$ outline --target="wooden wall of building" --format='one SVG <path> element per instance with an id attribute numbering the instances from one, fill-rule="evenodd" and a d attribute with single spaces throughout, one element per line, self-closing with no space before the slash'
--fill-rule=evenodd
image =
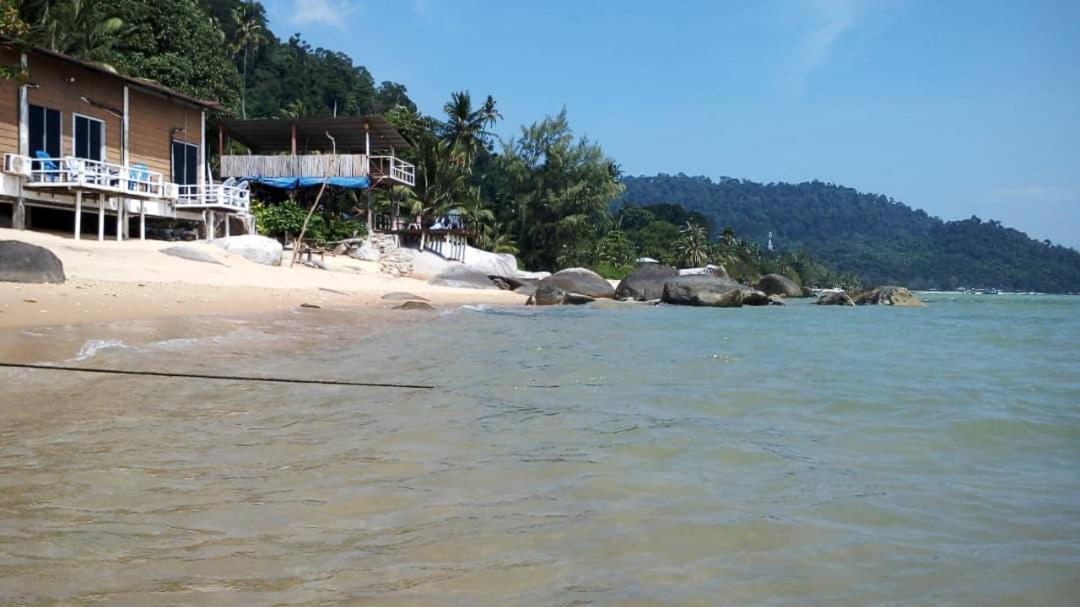
<path id="1" fill-rule="evenodd" d="M 18 152 L 18 115 L 19 89 L 14 81 L 0 78 L 0 152 Z M 0 48 L 0 61 L 4 66 L 15 67 L 19 65 L 20 55 L 12 49 Z"/>
<path id="2" fill-rule="evenodd" d="M 122 165 L 122 120 L 124 81 L 81 66 L 48 56 L 31 53 L 29 61 L 32 85 L 28 90 L 29 103 L 61 111 L 61 137 L 62 155 L 73 154 L 73 115 L 78 114 L 102 120 L 105 125 L 105 161 Z M 147 92 L 129 84 L 129 163 L 144 163 L 152 170 L 162 173 L 166 181 L 171 181 L 171 137 L 200 145 L 200 109 L 171 100 L 160 94 Z M 0 152 L 18 152 L 18 87 L 14 81 L 0 79 Z M 0 49 L 0 60 L 7 65 L 18 65 L 19 54 L 9 49 Z"/>

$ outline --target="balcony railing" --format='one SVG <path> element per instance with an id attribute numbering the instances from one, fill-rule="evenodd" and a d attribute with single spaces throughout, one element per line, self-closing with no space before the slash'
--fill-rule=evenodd
<path id="1" fill-rule="evenodd" d="M 415 166 L 399 159 L 394 156 L 372 156 L 371 159 L 370 171 L 373 178 L 387 178 L 409 186 L 415 186 Z"/>
<path id="2" fill-rule="evenodd" d="M 260 177 L 270 178 L 285 177 L 362 177 L 368 175 L 367 155 L 362 154 L 325 154 L 321 155 L 222 155 L 220 173 L 222 178 L 234 177 L 238 179 Z"/>
<path id="3" fill-rule="evenodd" d="M 179 185 L 179 197 L 176 204 L 177 209 L 198 209 L 231 211 L 246 215 L 250 209 L 250 191 L 246 182 L 242 182 L 239 186 L 231 183 L 194 185 Z"/>
<path id="4" fill-rule="evenodd" d="M 123 166 L 95 160 L 71 157 L 61 158 L 36 158 L 32 160 L 32 167 L 26 186 L 37 188 L 68 188 L 81 189 L 133 198 L 166 198 L 175 197 L 175 190 L 169 188 L 161 173 L 139 166 Z"/>
<path id="5" fill-rule="evenodd" d="M 414 187 L 416 180 L 415 166 L 391 155 L 368 156 L 364 154 L 281 155 L 224 155 L 221 159 L 221 178 L 242 178 L 321 177 L 371 177 L 373 181 L 387 180 Z"/>

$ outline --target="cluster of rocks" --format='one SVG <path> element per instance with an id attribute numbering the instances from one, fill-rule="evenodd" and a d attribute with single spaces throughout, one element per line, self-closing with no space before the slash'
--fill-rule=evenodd
<path id="1" fill-rule="evenodd" d="M 852 298 L 856 305 L 888 305 L 904 307 L 925 307 L 926 304 L 913 295 L 907 288 L 895 286 L 883 286 L 856 293 Z"/>
<path id="2" fill-rule="evenodd" d="M 895 286 L 883 286 L 857 292 L 852 296 L 843 291 L 823 293 L 816 303 L 820 305 L 837 305 L 846 306 L 867 305 L 885 305 L 901 307 L 925 307 L 925 303 L 912 294 L 907 288 Z"/>

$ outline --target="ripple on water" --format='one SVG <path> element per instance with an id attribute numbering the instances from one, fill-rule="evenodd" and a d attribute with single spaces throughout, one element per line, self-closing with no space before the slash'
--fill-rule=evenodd
<path id="1" fill-rule="evenodd" d="M 152 364 L 180 370 L 243 369 L 245 373 L 433 383 L 442 389 L 431 392 L 94 377 L 11 375 L 0 434 L 0 603 L 241 604 L 348 602 L 387 604 L 670 604 L 987 605 L 1067 604 L 1080 593 L 1080 486 L 1075 467 L 1080 458 L 1079 318 L 1071 298 L 942 300 L 921 311 L 862 308 L 835 311 L 799 304 L 767 311 L 659 308 L 534 310 L 462 309 L 412 329 L 353 336 L 346 328 L 364 321 L 343 316 L 324 326 L 300 316 L 230 327 L 226 335 L 118 341 L 103 331 L 84 344 L 95 365 L 125 367 Z"/>

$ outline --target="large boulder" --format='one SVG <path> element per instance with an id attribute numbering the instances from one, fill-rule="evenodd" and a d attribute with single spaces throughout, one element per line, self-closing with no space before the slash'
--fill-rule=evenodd
<path id="1" fill-rule="evenodd" d="M 57 256 L 47 249 L 20 241 L 9 240 L 0 242 L 0 281 L 24 283 L 62 283 L 66 280 L 62 262 Z"/>
<path id="2" fill-rule="evenodd" d="M 855 304 L 850 296 L 846 292 L 841 291 L 837 292 L 831 292 L 823 293 L 815 303 L 818 305 L 829 305 L 854 306 Z"/>
<path id="3" fill-rule="evenodd" d="M 458 265 L 449 267 L 430 280 L 429 284 L 439 286 L 458 288 L 489 289 L 499 289 L 486 274 L 482 273 L 462 265 Z"/>
<path id="4" fill-rule="evenodd" d="M 584 295 L 575 293 L 571 293 L 550 284 L 538 286 L 526 302 L 526 305 L 535 305 L 539 306 L 554 305 L 580 305 L 592 302 L 594 298 Z"/>
<path id="5" fill-rule="evenodd" d="M 180 245 L 164 248 L 160 252 L 167 255 L 193 261 L 221 265 L 225 265 L 204 251 L 195 248 L 191 246 Z"/>
<path id="6" fill-rule="evenodd" d="M 554 286 L 570 293 L 575 293 L 595 298 L 602 298 L 613 299 L 615 295 L 615 288 L 605 279 L 598 274 L 585 268 L 568 268 L 555 273 L 539 282 L 539 286 Z"/>
<path id="7" fill-rule="evenodd" d="M 762 291 L 768 295 L 779 295 L 784 297 L 799 298 L 804 296 L 802 289 L 797 283 L 783 275 L 775 274 L 767 274 L 760 279 L 755 286 L 758 290 Z"/>
<path id="8" fill-rule="evenodd" d="M 665 303 L 677 305 L 723 307 L 741 307 L 743 303 L 743 289 L 739 284 L 728 279 L 710 276 L 688 276 L 672 279 L 665 283 L 661 299 Z"/>
<path id="9" fill-rule="evenodd" d="M 357 246 L 353 246 L 346 249 L 349 256 L 362 261 L 377 262 L 381 260 L 381 252 L 369 241 L 364 241 Z"/>
<path id="10" fill-rule="evenodd" d="M 770 296 L 761 291 L 754 289 L 743 289 L 743 294 L 742 298 L 744 306 L 766 306 L 771 304 Z"/>
<path id="11" fill-rule="evenodd" d="M 213 241 L 215 245 L 220 247 L 230 253 L 239 255 L 253 262 L 265 265 L 276 266 L 282 265 L 283 246 L 276 240 L 263 236 L 250 234 L 217 239 Z"/>
<path id="12" fill-rule="evenodd" d="M 925 307 L 925 303 L 920 300 L 906 288 L 894 286 L 882 286 L 858 293 L 852 298 L 856 305 L 889 305 L 905 307 Z"/>
<path id="13" fill-rule="evenodd" d="M 665 283 L 672 278 L 679 276 L 679 271 L 673 267 L 656 263 L 639 263 L 619 284 L 615 291 L 615 299 L 643 301 L 660 299 L 663 293 Z"/>

